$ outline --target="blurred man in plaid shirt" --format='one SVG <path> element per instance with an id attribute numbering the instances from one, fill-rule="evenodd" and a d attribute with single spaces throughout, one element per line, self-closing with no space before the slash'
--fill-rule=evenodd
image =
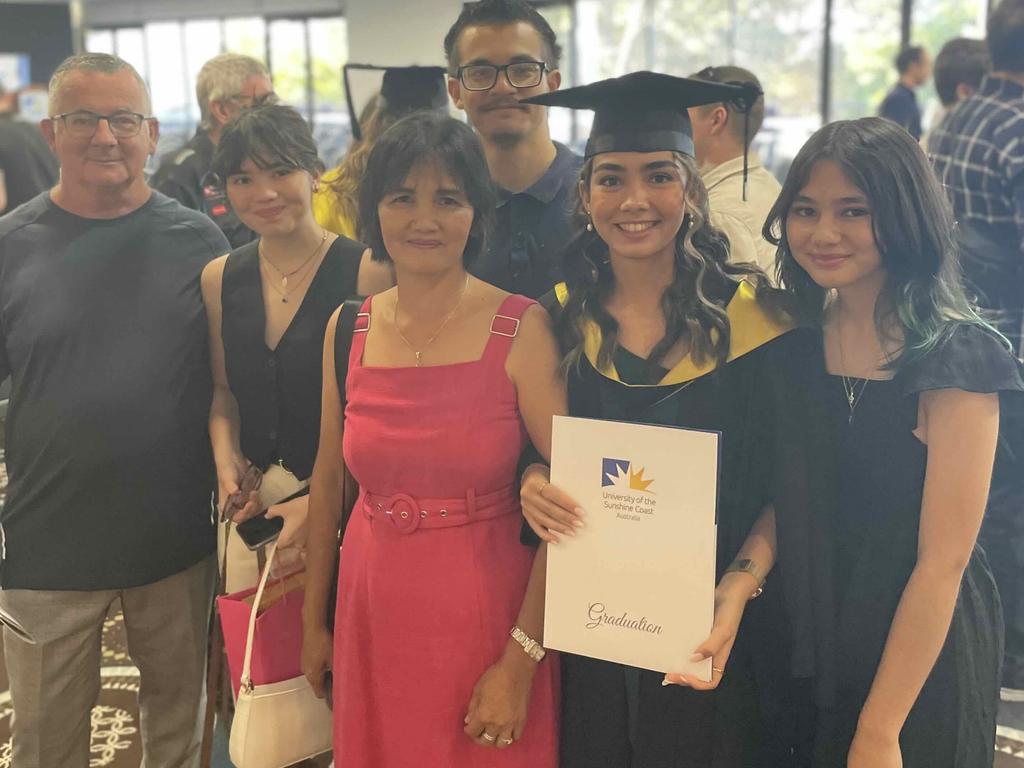
<path id="1" fill-rule="evenodd" d="M 960 227 L 961 260 L 965 276 L 982 309 L 1013 343 L 1019 355 L 1024 317 L 1024 0 L 1003 0 L 988 20 L 987 41 L 993 67 L 976 92 L 955 106 L 929 141 L 933 164 L 949 195 Z M 1018 402 L 1001 402 L 1000 422 L 1001 448 L 997 456 L 986 516 L 979 540 L 989 557 L 1003 603 L 1006 629 L 1006 651 L 1002 678 L 1004 700 L 1024 701 L 1024 410 Z"/>
<path id="2" fill-rule="evenodd" d="M 1024 318 L 1024 0 L 1003 0 L 989 18 L 987 40 L 994 70 L 984 78 L 978 91 L 957 105 L 934 134 L 929 143 L 933 164 L 951 199 L 960 228 L 964 273 L 980 304 L 1019 352 Z"/>

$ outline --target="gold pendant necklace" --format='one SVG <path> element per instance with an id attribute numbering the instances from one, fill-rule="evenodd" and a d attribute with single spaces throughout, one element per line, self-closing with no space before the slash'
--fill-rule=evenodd
<path id="1" fill-rule="evenodd" d="M 320 240 L 314 249 L 306 259 L 296 268 L 288 272 L 283 271 L 267 257 L 264 249 L 263 240 L 260 240 L 258 246 L 258 253 L 262 260 L 272 268 L 280 276 L 281 286 L 281 290 L 277 290 L 275 285 L 275 290 L 281 297 L 283 302 L 287 303 L 288 287 L 289 279 L 310 265 L 323 246 L 328 236 L 326 229 L 322 229 L 322 235 Z"/>
<path id="2" fill-rule="evenodd" d="M 465 282 L 457 302 L 454 307 L 445 318 L 434 333 L 418 351 L 401 330 L 398 324 L 397 318 L 399 305 L 399 298 L 396 288 L 396 299 L 393 314 L 393 324 L 398 335 L 408 348 L 414 355 L 416 367 L 422 367 L 422 363 L 421 356 L 430 346 L 444 329 L 459 309 L 468 290 L 469 281 L 470 275 L 467 273 Z"/>

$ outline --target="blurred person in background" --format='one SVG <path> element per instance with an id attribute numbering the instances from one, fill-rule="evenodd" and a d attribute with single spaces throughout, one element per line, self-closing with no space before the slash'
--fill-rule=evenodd
<path id="1" fill-rule="evenodd" d="M 751 83 L 762 93 L 746 116 L 735 103 L 717 103 L 689 109 L 696 158 L 709 196 L 711 223 L 729 237 L 731 261 L 755 263 L 770 274 L 774 271 L 776 247 L 763 238 L 762 231 L 765 220 L 781 189 L 780 185 L 773 175 L 764 168 L 757 154 L 748 148 L 762 126 L 765 112 L 765 98 L 758 79 L 751 71 L 735 66 L 705 67 L 692 77 L 712 82 L 738 84 Z"/>
<path id="2" fill-rule="evenodd" d="M 977 91 L 960 103 L 935 132 L 930 144 L 931 161 L 952 204 L 957 221 L 961 264 L 968 288 L 988 319 L 1009 338 L 1019 356 L 1024 315 L 1024 0 L 1002 0 L 988 19 L 986 41 L 993 68 L 983 79 Z M 1006 408 L 1002 414 L 1002 434 L 1017 438 L 1016 443 L 997 457 L 986 516 L 979 539 L 990 558 L 1005 612 L 1006 646 L 1002 675 L 1003 697 L 1024 702 L 1024 445 L 1024 413 Z"/>
<path id="3" fill-rule="evenodd" d="M 58 162 L 38 126 L 18 119 L 17 93 L 7 92 L 0 84 L 0 215 L 13 210 L 18 206 L 55 185 L 58 179 Z"/>
<path id="4" fill-rule="evenodd" d="M 879 108 L 878 115 L 897 123 L 908 131 L 915 140 L 920 140 L 922 133 L 921 113 L 914 91 L 927 82 L 931 74 L 931 63 L 926 50 L 920 46 L 909 46 L 902 49 L 896 57 L 895 64 L 899 77 L 896 84 L 883 100 Z"/>
<path id="5" fill-rule="evenodd" d="M 369 153 L 375 143 L 385 130 L 403 117 L 420 110 L 446 111 L 448 104 L 445 71 L 442 67 L 405 66 L 401 67 L 378 67 L 371 65 L 345 65 L 346 98 L 347 98 L 352 129 L 352 143 L 339 165 L 323 174 L 320 186 L 313 197 L 313 209 L 317 221 L 327 230 L 349 238 L 356 238 L 358 234 L 358 190 L 364 174 Z M 381 91 L 372 98 L 357 117 L 348 75 L 352 69 L 384 71 Z"/>
<path id="6" fill-rule="evenodd" d="M 200 70 L 197 78 L 196 93 L 201 122 L 193 138 L 181 149 L 165 158 L 151 180 L 152 187 L 192 209 L 202 211 L 215 221 L 234 248 L 254 240 L 255 234 L 241 223 L 228 204 L 223 189 L 209 173 L 213 155 L 224 126 L 242 110 L 275 98 L 269 72 L 263 63 L 249 56 L 225 52 L 207 61 Z"/>
<path id="7" fill-rule="evenodd" d="M 948 41 L 940 51 L 935 60 L 933 70 L 934 85 L 941 104 L 941 108 L 934 121 L 932 129 L 921 141 L 926 150 L 935 129 L 940 126 L 956 105 L 978 90 L 983 78 L 991 69 L 991 62 L 986 44 L 983 40 L 960 37 Z"/>

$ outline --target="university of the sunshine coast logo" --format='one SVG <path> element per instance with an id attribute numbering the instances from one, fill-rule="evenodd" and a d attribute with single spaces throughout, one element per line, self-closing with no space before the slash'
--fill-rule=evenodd
<path id="1" fill-rule="evenodd" d="M 602 508 L 615 513 L 616 519 L 638 522 L 655 513 L 657 507 L 656 494 L 652 487 L 655 479 L 645 477 L 645 469 L 628 460 L 613 458 L 603 458 L 601 482 L 602 486 Z"/>
<path id="2" fill-rule="evenodd" d="M 602 488 L 614 488 L 627 491 L 636 491 L 652 494 L 655 492 L 650 487 L 655 480 L 644 478 L 644 468 L 634 468 L 629 460 L 610 458 L 603 458 L 602 471 Z"/>

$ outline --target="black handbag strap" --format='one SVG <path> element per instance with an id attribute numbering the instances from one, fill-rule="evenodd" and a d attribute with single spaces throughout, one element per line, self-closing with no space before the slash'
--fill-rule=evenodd
<path id="1" fill-rule="evenodd" d="M 346 382 L 349 365 L 349 361 L 355 326 L 356 319 L 364 302 L 363 297 L 357 297 L 346 300 L 343 304 L 338 318 L 335 335 L 335 371 L 340 399 L 343 413 L 347 402 L 346 389 Z"/>

